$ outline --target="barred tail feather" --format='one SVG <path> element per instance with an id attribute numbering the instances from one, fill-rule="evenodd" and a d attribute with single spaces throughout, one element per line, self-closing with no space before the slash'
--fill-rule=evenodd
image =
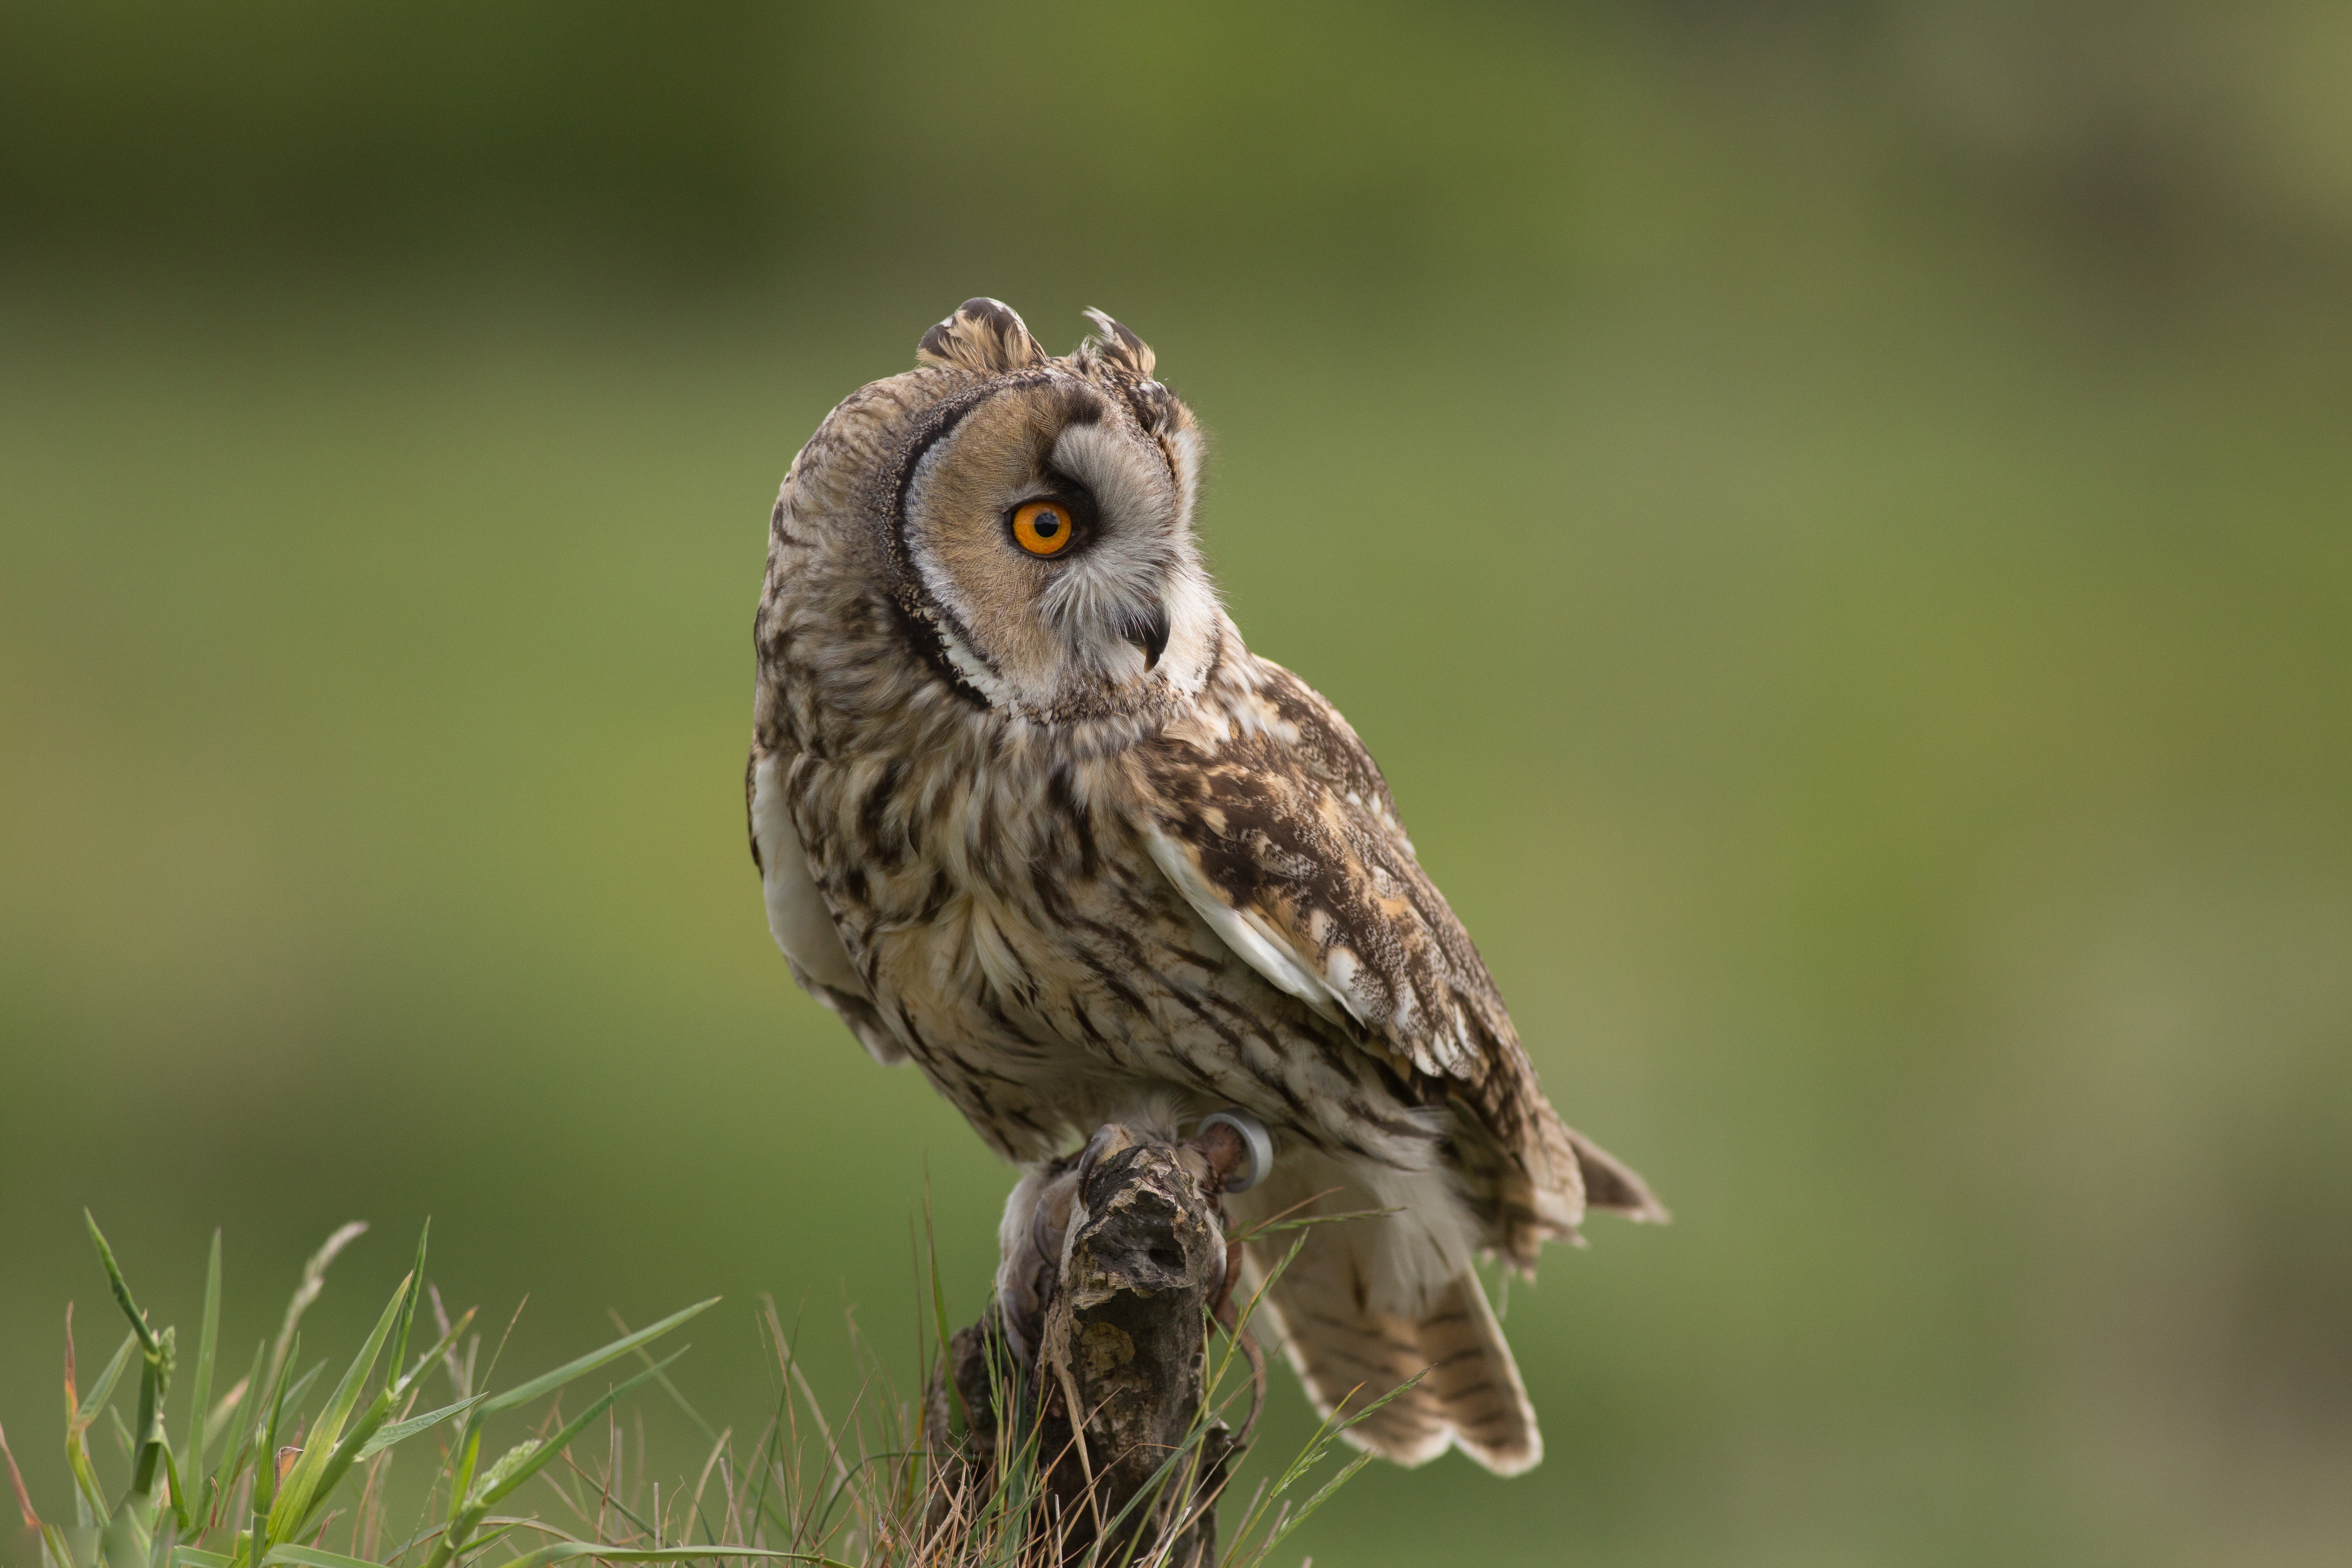
<path id="1" fill-rule="evenodd" d="M 1515 1475 L 1538 1463 L 1543 1448 L 1532 1405 L 1475 1274 L 1467 1268 L 1434 1291 L 1418 1317 L 1373 1310 L 1364 1304 L 1363 1280 L 1350 1269 L 1310 1267 L 1305 1253 L 1274 1285 L 1259 1310 L 1321 1415 L 1354 1415 L 1417 1375 L 1421 1381 L 1347 1429 L 1349 1441 L 1405 1466 L 1422 1465 L 1454 1446 L 1496 1474 Z M 1335 1248 L 1316 1262 L 1337 1262 L 1353 1253 Z"/>
<path id="2" fill-rule="evenodd" d="M 1671 1216 L 1635 1171 L 1560 1121 L 1548 1101 L 1538 1100 L 1525 1139 L 1511 1160 L 1496 1150 L 1475 1176 L 1490 1184 L 1495 1216 L 1490 1241 L 1517 1268 L 1531 1272 L 1543 1244 L 1551 1240 L 1583 1246 L 1580 1226 L 1590 1209 L 1619 1214 L 1637 1222 L 1664 1224 Z"/>
<path id="3" fill-rule="evenodd" d="M 1663 1224 L 1671 1220 L 1669 1213 L 1635 1172 L 1570 1127 L 1563 1129 L 1577 1156 L 1586 1204 L 1591 1207 L 1622 1214 L 1637 1222 Z"/>
<path id="4" fill-rule="evenodd" d="M 1258 1310 L 1258 1327 L 1276 1338 L 1320 1415 L 1354 1417 L 1423 1370 L 1416 1325 L 1406 1318 L 1363 1308 L 1349 1279 L 1293 1265 L 1274 1285 Z M 1418 1385 L 1400 1394 L 1346 1429 L 1349 1441 L 1400 1464 L 1413 1467 L 1438 1457 L 1451 1445 L 1451 1431 L 1437 1409 L 1432 1391 Z"/>

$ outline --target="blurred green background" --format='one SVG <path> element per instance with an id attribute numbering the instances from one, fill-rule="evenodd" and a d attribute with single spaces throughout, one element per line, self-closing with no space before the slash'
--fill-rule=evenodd
<path id="1" fill-rule="evenodd" d="M 2332 1564 L 2352 1541 L 2352 10 L 2331 3 L 1616 3 L 1195 8 L 288 4 L 6 5 L 0 30 L 0 1415 L 38 1499 L 66 1506 L 56 1415 L 61 1311 L 79 1301 L 86 1365 L 117 1337 L 79 1214 L 92 1206 L 158 1317 L 193 1330 L 206 1235 L 225 1228 L 234 1347 L 270 1328 L 301 1257 L 346 1217 L 378 1227 L 338 1265 L 309 1339 L 354 1342 L 432 1214 L 441 1289 L 499 1323 L 530 1293 L 504 1365 L 520 1374 L 710 1292 L 685 1386 L 742 1431 L 765 1411 L 750 1310 L 764 1289 L 845 1369 L 842 1305 L 911 1379 L 914 1235 L 928 1190 L 959 1321 L 982 1303 L 1006 1173 L 909 1072 L 883 1072 L 791 984 L 765 931 L 740 815 L 754 605 L 773 489 L 797 445 L 841 395 L 908 365 L 921 330 L 971 293 L 1004 297 L 1059 351 L 1099 304 L 1143 333 L 1213 436 L 1204 540 L 1251 643 L 1331 694 L 1384 763 L 1425 860 L 1482 943 L 1559 1104 L 1655 1181 L 1679 1221 L 1656 1233 L 1601 1221 L 1507 1305 L 1551 1455 L 1531 1478 L 1372 1470 L 1295 1540 L 1320 1563 Z M 1307 1418 L 1286 1377 L 1265 1447 L 1286 1452 Z"/>

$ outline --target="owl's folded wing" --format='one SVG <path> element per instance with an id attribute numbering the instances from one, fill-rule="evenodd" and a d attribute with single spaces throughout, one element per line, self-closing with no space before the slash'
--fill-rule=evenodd
<path id="1" fill-rule="evenodd" d="M 1542 1235 L 1571 1235 L 1587 1204 L 1660 1221 L 1666 1214 L 1633 1172 L 1560 1122 L 1544 1095 L 1488 970 L 1458 919 L 1420 867 L 1378 768 L 1338 711 L 1292 674 L 1265 660 L 1253 660 L 1247 689 L 1227 696 L 1234 721 L 1223 734 L 1172 732 L 1144 752 L 1154 811 L 1146 837 L 1154 861 L 1204 921 L 1269 983 L 1300 999 L 1363 1047 L 1378 1050 L 1480 1121 L 1514 1170 L 1500 1180 L 1505 1250 L 1524 1262 Z"/>
<path id="2" fill-rule="evenodd" d="M 1424 1078 L 1476 1086 L 1498 1072 L 1533 1082 L 1502 999 L 1463 926 L 1419 866 L 1377 767 L 1342 718 L 1317 694 L 1278 666 L 1255 659 L 1253 690 L 1234 700 L 1243 717 L 1225 736 L 1168 738 L 1148 754 L 1156 817 L 1147 835 L 1153 859 L 1211 928 L 1270 982 L 1369 1043 L 1377 1040 Z"/>

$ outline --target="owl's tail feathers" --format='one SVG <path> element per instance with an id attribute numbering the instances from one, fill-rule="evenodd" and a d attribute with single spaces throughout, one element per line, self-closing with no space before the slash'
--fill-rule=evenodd
<path id="1" fill-rule="evenodd" d="M 1586 1206 L 1618 1213 L 1637 1222 L 1664 1224 L 1672 1216 L 1635 1172 L 1572 1128 L 1562 1127 L 1578 1162 Z"/>
<path id="2" fill-rule="evenodd" d="M 1499 1476 L 1518 1474 L 1540 1461 L 1543 1448 L 1536 1415 L 1507 1342 L 1475 1273 L 1467 1268 L 1432 1295 L 1418 1319 L 1366 1308 L 1354 1275 L 1327 1268 L 1286 1273 L 1276 1281 L 1260 1308 L 1322 1415 L 1355 1416 L 1418 1374 L 1421 1380 L 1345 1430 L 1348 1440 L 1403 1466 L 1421 1465 L 1454 1446 Z"/>
<path id="3" fill-rule="evenodd" d="M 1484 1467 L 1499 1475 L 1515 1475 L 1534 1467 L 1542 1458 L 1542 1441 L 1532 1405 L 1501 1329 L 1475 1273 L 1466 1270 L 1440 1293 L 1418 1325 L 1419 1352 L 1430 1369 L 1420 1386 L 1431 1391 L 1435 1406 L 1452 1430 L 1455 1444 Z"/>
<path id="4" fill-rule="evenodd" d="M 1460 1149 L 1461 1155 L 1487 1163 L 1472 1170 L 1473 1180 L 1491 1184 L 1493 1212 L 1489 1241 L 1516 1268 L 1531 1274 L 1544 1243 L 1557 1241 L 1584 1246 L 1580 1226 L 1590 1209 L 1616 1213 L 1638 1222 L 1666 1224 L 1671 1215 L 1633 1169 L 1560 1121 L 1547 1102 L 1538 1101 L 1525 1141 L 1510 1159 L 1498 1149 L 1482 1150 L 1474 1142 Z"/>

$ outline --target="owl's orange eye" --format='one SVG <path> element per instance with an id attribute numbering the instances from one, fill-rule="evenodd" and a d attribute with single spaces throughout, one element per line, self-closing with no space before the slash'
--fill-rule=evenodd
<path id="1" fill-rule="evenodd" d="M 1019 506 L 1013 518 L 1013 532 L 1015 542 L 1027 552 L 1037 556 L 1053 556 L 1069 546 L 1075 532 L 1072 517 L 1066 507 L 1055 501 L 1034 501 Z"/>

